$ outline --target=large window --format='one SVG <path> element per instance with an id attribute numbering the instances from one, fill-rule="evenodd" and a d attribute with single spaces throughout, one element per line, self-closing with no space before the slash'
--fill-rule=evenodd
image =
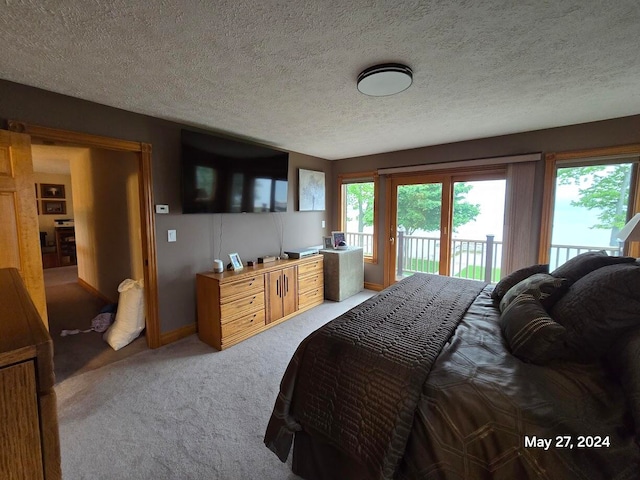
<path id="1" fill-rule="evenodd" d="M 549 263 L 551 271 L 582 252 L 604 250 L 610 255 L 619 256 L 631 250 L 616 238 L 618 232 L 637 209 L 637 182 L 638 156 L 632 152 L 624 154 L 606 154 L 609 148 L 596 151 L 586 152 L 582 155 L 552 154 L 547 156 L 545 204 L 543 231 L 541 242 L 541 262 Z"/>
<path id="2" fill-rule="evenodd" d="M 377 243 L 375 233 L 375 229 L 377 222 L 377 203 L 378 175 L 373 173 L 361 173 L 357 174 L 347 174 L 339 176 L 340 214 L 340 228 L 345 232 L 347 244 L 351 246 L 361 246 L 363 250 L 365 261 L 371 263 L 377 263 Z"/>

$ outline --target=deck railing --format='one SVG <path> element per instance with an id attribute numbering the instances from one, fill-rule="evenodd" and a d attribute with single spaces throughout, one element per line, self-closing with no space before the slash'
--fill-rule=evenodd
<path id="1" fill-rule="evenodd" d="M 500 280 L 503 249 L 503 242 L 494 240 L 494 235 L 487 235 L 485 239 L 453 239 L 451 251 L 451 275 L 463 278 L 482 280 L 493 284 Z M 399 278 L 416 272 L 433 273 L 438 273 L 439 269 L 440 247 L 440 239 L 436 237 L 406 235 L 399 230 L 397 237 L 396 248 L 396 274 Z M 605 250 L 609 255 L 618 256 L 622 254 L 620 247 L 601 247 L 578 245 L 559 245 L 551 245 L 550 256 L 550 270 L 554 269 L 576 255 L 590 251 Z M 346 241 L 350 245 L 363 247 L 364 255 L 372 255 L 373 249 L 373 235 L 369 233 L 362 233 L 346 232 Z"/>

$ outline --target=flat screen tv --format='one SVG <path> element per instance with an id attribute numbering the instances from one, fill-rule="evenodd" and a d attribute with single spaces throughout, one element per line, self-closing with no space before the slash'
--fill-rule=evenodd
<path id="1" fill-rule="evenodd" d="M 208 213 L 283 212 L 287 211 L 288 169 L 288 153 L 276 150 L 269 147 L 250 144 L 235 140 L 186 130 L 182 130 L 181 149 L 182 183 L 182 203 L 183 213 Z"/>

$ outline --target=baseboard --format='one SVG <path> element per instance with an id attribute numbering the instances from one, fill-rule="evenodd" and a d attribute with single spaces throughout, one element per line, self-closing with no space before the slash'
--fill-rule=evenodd
<path id="1" fill-rule="evenodd" d="M 383 285 L 371 283 L 369 282 L 364 282 L 364 288 L 367 289 L 376 291 L 380 291 L 384 289 Z"/>
<path id="2" fill-rule="evenodd" d="M 79 277 L 78 278 L 77 283 L 84 289 L 89 293 L 98 298 L 104 302 L 108 304 L 114 303 L 114 302 L 85 281 Z"/>
<path id="3" fill-rule="evenodd" d="M 196 323 L 193 323 L 168 332 L 162 333 L 160 336 L 160 345 L 163 346 L 169 344 L 196 333 Z"/>

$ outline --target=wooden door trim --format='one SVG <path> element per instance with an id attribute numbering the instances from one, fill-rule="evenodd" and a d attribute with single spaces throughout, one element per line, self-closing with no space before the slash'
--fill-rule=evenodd
<path id="1" fill-rule="evenodd" d="M 28 134 L 33 138 L 87 147 L 102 148 L 116 151 L 133 152 L 138 154 L 138 170 L 141 216 L 143 265 L 147 316 L 146 317 L 146 333 L 147 343 L 150 348 L 157 348 L 161 346 L 158 304 L 157 261 L 155 226 L 155 218 L 153 214 L 153 192 L 151 154 L 152 148 L 151 144 L 131 141 L 102 136 L 35 125 L 15 120 L 8 120 L 9 131 Z"/>

